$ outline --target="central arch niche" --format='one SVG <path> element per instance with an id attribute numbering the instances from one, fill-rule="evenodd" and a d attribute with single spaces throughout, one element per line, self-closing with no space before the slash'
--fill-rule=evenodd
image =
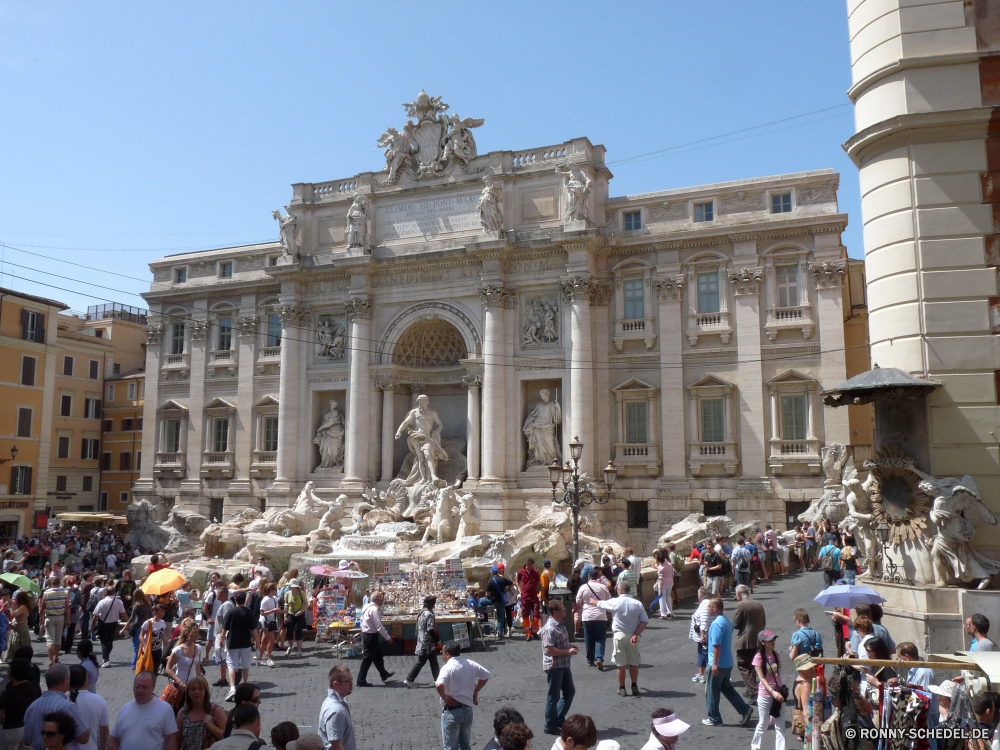
<path id="1" fill-rule="evenodd" d="M 392 361 L 393 365 L 432 367 L 456 366 L 461 364 L 461 360 L 467 358 L 468 354 L 464 338 L 455 326 L 449 322 L 437 317 L 420 319 L 405 330 L 393 348 Z"/>

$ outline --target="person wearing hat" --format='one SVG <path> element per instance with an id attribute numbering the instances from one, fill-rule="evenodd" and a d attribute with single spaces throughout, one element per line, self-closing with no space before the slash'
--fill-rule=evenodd
<path id="1" fill-rule="evenodd" d="M 939 707 L 938 718 L 938 725 L 942 724 L 947 721 L 952 702 L 959 693 L 960 687 L 957 683 L 950 679 L 945 681 L 938 685 L 931 685 L 928 690 L 937 697 Z"/>
<path id="2" fill-rule="evenodd" d="M 491 568 L 491 577 L 486 586 L 486 593 L 496 610 L 497 627 L 496 632 L 497 640 L 501 640 L 505 632 L 509 632 L 513 622 L 512 607 L 508 608 L 504 599 L 504 594 L 512 588 L 513 582 L 501 574 L 501 565 L 496 565 Z"/>
<path id="3" fill-rule="evenodd" d="M 792 695 L 794 700 L 791 733 L 803 741 L 807 727 L 807 711 L 809 704 L 812 682 L 816 674 L 816 666 L 809 654 L 805 653 L 794 658 L 794 665 L 796 676 L 793 684 Z"/>
<path id="4" fill-rule="evenodd" d="M 759 684 L 757 701 L 758 709 L 758 721 L 751 744 L 751 750 L 760 750 L 764 734 L 772 718 L 771 709 L 774 704 L 778 704 L 778 715 L 774 717 L 775 744 L 776 750 L 781 750 L 785 747 L 783 706 L 788 692 L 781 679 L 780 670 L 780 657 L 775 648 L 777 634 L 766 630 L 759 634 L 760 648 L 752 663 L 756 670 Z"/>
<path id="5" fill-rule="evenodd" d="M 257 560 L 257 564 L 251 568 L 251 579 L 259 577 L 257 576 L 271 580 L 273 579 L 272 573 L 270 569 L 266 564 L 266 560 L 264 555 L 258 555 Z"/>
<path id="6" fill-rule="evenodd" d="M 665 748 L 672 748 L 677 742 L 679 737 L 690 728 L 690 725 L 677 718 L 674 712 L 665 708 L 655 710 L 652 714 L 651 734 L 647 742 L 640 750 L 661 750 Z"/>
<path id="7" fill-rule="evenodd" d="M 858 572 L 857 562 L 855 556 L 855 549 L 851 546 L 844 546 L 841 551 L 841 563 L 842 573 L 845 583 L 849 585 L 854 585 Z"/>
<path id="8" fill-rule="evenodd" d="M 303 633 L 306 623 L 305 613 L 309 605 L 308 596 L 302 591 L 301 582 L 298 578 L 293 578 L 289 583 L 289 589 L 284 598 L 286 617 L 286 626 L 289 642 L 285 655 L 289 657 L 292 652 L 292 642 L 294 640 L 298 655 L 302 657 L 302 645 Z"/>

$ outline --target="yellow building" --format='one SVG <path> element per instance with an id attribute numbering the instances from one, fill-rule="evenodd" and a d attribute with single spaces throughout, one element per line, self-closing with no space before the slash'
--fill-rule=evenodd
<path id="1" fill-rule="evenodd" d="M 60 312 L 69 307 L 61 302 L 0 288 L 0 404 L 0 460 L 4 465 L 0 467 L 0 539 L 31 532 L 34 511 L 44 511 L 48 505 L 47 478 L 51 453 L 53 394 L 58 356 L 57 325 Z"/>
<path id="2" fill-rule="evenodd" d="M 126 509 L 130 501 L 132 485 L 139 475 L 142 457 L 143 404 L 145 385 L 145 373 L 143 367 L 106 378 L 103 417 L 99 510 L 122 512 Z"/>

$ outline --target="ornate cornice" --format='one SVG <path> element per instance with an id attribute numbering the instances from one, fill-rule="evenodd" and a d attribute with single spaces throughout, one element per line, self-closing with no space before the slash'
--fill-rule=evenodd
<path id="1" fill-rule="evenodd" d="M 372 308 L 373 306 L 372 299 L 368 297 L 352 297 L 347 300 L 345 304 L 349 320 L 370 320 L 372 316 Z"/>
<path id="2" fill-rule="evenodd" d="M 240 336 L 252 336 L 256 335 L 258 328 L 259 320 L 258 316 L 251 315 L 249 316 L 239 316 L 234 319 L 234 326 L 237 330 Z"/>
<path id="3" fill-rule="evenodd" d="M 682 274 L 673 276 L 662 277 L 653 279 L 661 299 L 667 301 L 679 301 L 682 295 L 685 278 Z"/>
<path id="4" fill-rule="evenodd" d="M 482 285 L 479 289 L 483 306 L 487 308 L 494 308 L 513 309 L 516 299 L 516 289 L 504 283 Z"/>
<path id="5" fill-rule="evenodd" d="M 151 324 L 143 327 L 143 329 L 147 336 L 147 344 L 157 345 L 161 343 L 165 327 L 163 324 Z"/>
<path id="6" fill-rule="evenodd" d="M 189 322 L 190 336 L 192 341 L 203 341 L 207 339 L 209 334 L 210 325 L 207 320 L 200 320 L 194 319 Z"/>
<path id="7" fill-rule="evenodd" d="M 816 279 L 818 288 L 822 289 L 840 287 L 846 274 L 846 261 L 829 261 L 822 263 L 812 264 L 810 268 Z"/>
<path id="8" fill-rule="evenodd" d="M 563 294 L 570 302 L 582 301 L 590 301 L 596 292 L 597 283 L 594 277 L 589 275 L 573 276 L 560 281 L 560 287 Z"/>
<path id="9" fill-rule="evenodd" d="M 754 267 L 750 268 L 744 268 L 737 271 L 730 271 L 728 275 L 729 281 L 733 288 L 736 296 L 749 295 L 755 295 L 759 294 L 760 288 L 760 282 L 763 276 L 763 269 L 759 267 Z"/>
<path id="10" fill-rule="evenodd" d="M 482 383 L 482 376 L 478 374 L 469 374 L 463 377 L 463 388 L 481 387 Z"/>
<path id="11" fill-rule="evenodd" d="M 281 304 L 276 307 L 281 318 L 283 325 L 301 325 L 308 322 L 310 314 L 310 308 L 296 304 Z"/>

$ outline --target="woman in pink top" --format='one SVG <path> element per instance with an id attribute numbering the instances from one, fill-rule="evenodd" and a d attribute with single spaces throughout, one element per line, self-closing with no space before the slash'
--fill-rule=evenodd
<path id="1" fill-rule="evenodd" d="M 770 712 L 772 704 L 776 703 L 783 708 L 785 695 L 782 691 L 783 685 L 780 674 L 780 658 L 774 647 L 777 636 L 770 631 L 763 631 L 757 636 L 761 647 L 751 662 L 756 670 L 759 682 L 758 693 L 758 709 L 759 719 L 751 744 L 751 750 L 760 750 L 764 734 L 772 718 Z M 776 750 L 784 750 L 785 746 L 783 711 L 779 710 L 779 715 L 773 718 Z"/>
<path id="2" fill-rule="evenodd" d="M 662 551 L 656 551 L 655 558 L 657 565 L 657 573 L 659 584 L 659 600 L 661 615 L 661 619 L 673 619 L 671 591 L 673 587 L 674 579 L 674 570 L 672 565 Z"/>

